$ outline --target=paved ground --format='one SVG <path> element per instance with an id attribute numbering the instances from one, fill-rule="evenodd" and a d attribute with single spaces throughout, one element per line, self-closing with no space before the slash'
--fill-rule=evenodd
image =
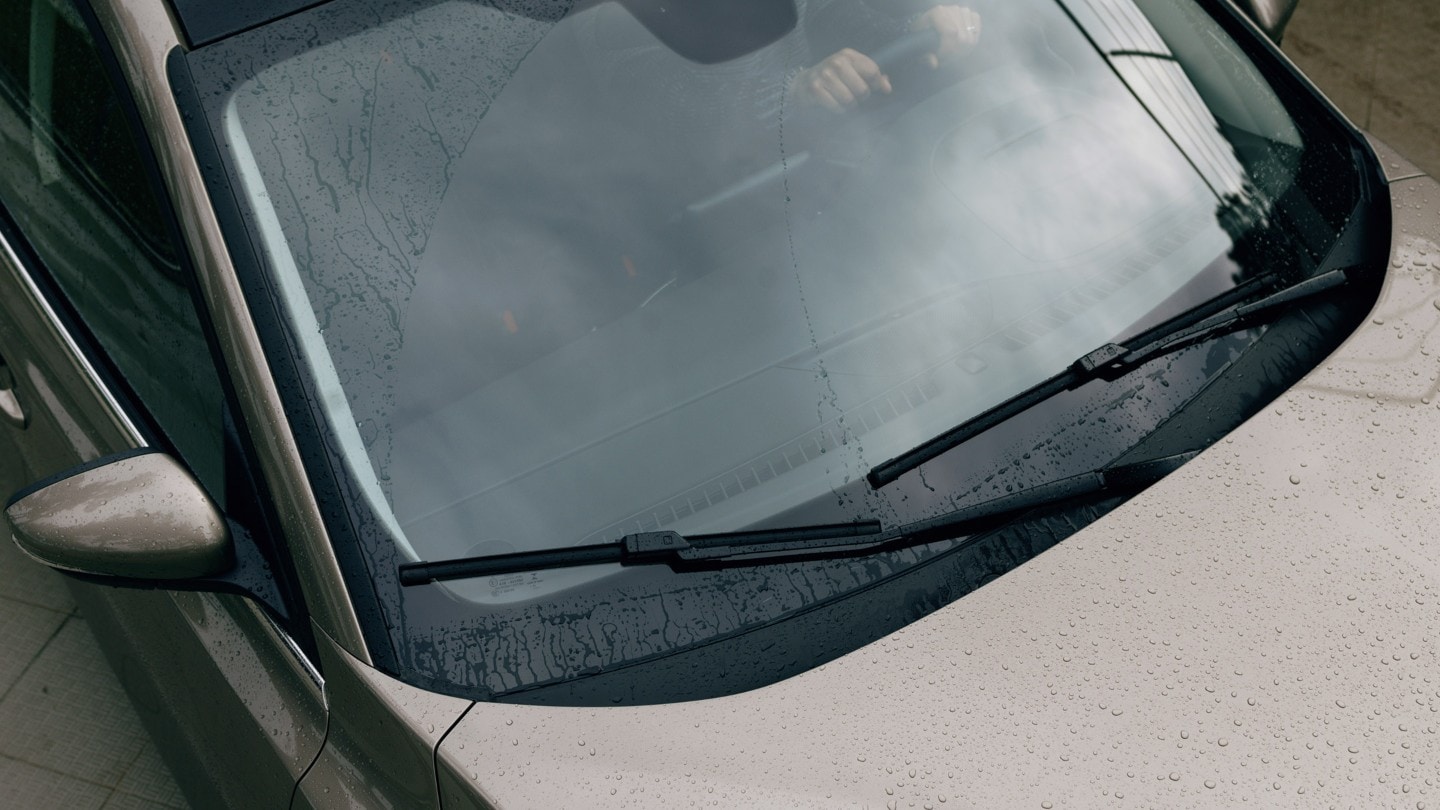
<path id="1" fill-rule="evenodd" d="M 19 810 L 183 808 L 184 802 L 99 653 L 84 619 L 78 615 L 58 576 L 27 561 L 7 542 L 0 544 L 0 754 L 0 808 Z M 1285 40 L 1285 50 L 1352 120 L 1386 141 L 1431 174 L 1440 175 L 1440 0 L 1303 0 Z"/>
<path id="2" fill-rule="evenodd" d="M 185 804 L 99 651 L 84 619 L 79 616 L 60 576 L 28 560 L 11 544 L 7 532 L 0 545 L 0 807 L 9 810 L 138 810 L 142 808 L 184 808 Z"/>
<path id="3" fill-rule="evenodd" d="M 1284 39 L 1284 50 L 1353 122 L 1385 141 L 1431 175 L 1440 176 L 1440 3 L 1435 0 L 1302 0 Z"/>

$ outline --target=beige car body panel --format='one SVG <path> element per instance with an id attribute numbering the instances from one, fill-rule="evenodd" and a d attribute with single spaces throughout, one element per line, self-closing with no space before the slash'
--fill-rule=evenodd
<path id="1" fill-rule="evenodd" d="M 557 708 L 477 703 L 443 742 L 438 759 L 444 807 L 477 807 L 475 784 L 495 807 L 871 806 L 876 807 L 1327 807 L 1421 806 L 1440 803 L 1440 406 L 1440 182 L 1414 175 L 1393 185 L 1394 239 L 1388 277 L 1371 317 L 1325 362 L 1234 433 L 1161 482 L 1063 543 L 963 599 L 829 664 L 762 689 L 719 699 L 649 707 Z M 1398 177 L 1410 172 L 1391 151 L 1381 158 Z"/>
<path id="2" fill-rule="evenodd" d="M 350 655 L 333 640 L 320 637 L 322 663 L 327 674 L 326 693 L 334 709 L 324 750 L 299 785 L 294 801 L 294 808 L 362 808 L 375 807 L 418 808 L 438 805 L 433 754 L 440 739 L 473 702 L 425 691 L 388 677 Z"/>

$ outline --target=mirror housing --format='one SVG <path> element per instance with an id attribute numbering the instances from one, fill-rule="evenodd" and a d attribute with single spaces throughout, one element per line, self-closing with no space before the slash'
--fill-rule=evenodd
<path id="1" fill-rule="evenodd" d="M 745 56 L 780 39 L 794 29 L 798 22 L 798 9 L 793 0 L 652 0 L 619 0 L 620 4 L 655 37 L 682 57 L 701 64 L 715 64 Z"/>
<path id="2" fill-rule="evenodd" d="M 1278 46 L 1281 42 L 1283 32 L 1298 3 L 1298 0 L 1234 0 L 1235 4 Z"/>
<path id="3" fill-rule="evenodd" d="M 179 463 L 163 453 L 148 450 L 111 457 L 71 470 L 14 494 L 4 512 L 18 546 L 30 557 L 64 571 L 93 576 L 168 581 L 187 580 L 219 574 L 235 566 L 234 546 L 227 523 L 196 480 Z"/>

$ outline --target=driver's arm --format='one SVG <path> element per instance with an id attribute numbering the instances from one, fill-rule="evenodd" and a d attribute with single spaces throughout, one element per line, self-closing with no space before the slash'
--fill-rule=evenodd
<path id="1" fill-rule="evenodd" d="M 842 113 L 856 107 L 873 93 L 889 94 L 892 89 L 889 78 L 870 57 L 852 48 L 842 48 L 813 66 L 802 71 L 792 79 L 788 91 L 791 97 L 800 103 L 824 108 L 835 113 Z M 926 55 L 925 61 L 932 69 L 967 51 L 978 42 L 981 30 L 981 16 L 971 8 L 953 5 L 940 5 L 931 8 L 913 18 L 908 27 L 910 31 L 933 29 L 940 35 L 940 44 L 936 51 Z"/>

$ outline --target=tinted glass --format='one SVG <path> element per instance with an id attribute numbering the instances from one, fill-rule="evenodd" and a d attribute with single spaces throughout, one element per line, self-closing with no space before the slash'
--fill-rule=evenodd
<path id="1" fill-rule="evenodd" d="M 0 199 L 60 289 L 140 400 L 214 498 L 225 498 L 221 389 L 169 230 L 126 113 L 126 100 L 117 92 L 83 21 L 67 0 L 0 0 L 0 166 Z"/>

